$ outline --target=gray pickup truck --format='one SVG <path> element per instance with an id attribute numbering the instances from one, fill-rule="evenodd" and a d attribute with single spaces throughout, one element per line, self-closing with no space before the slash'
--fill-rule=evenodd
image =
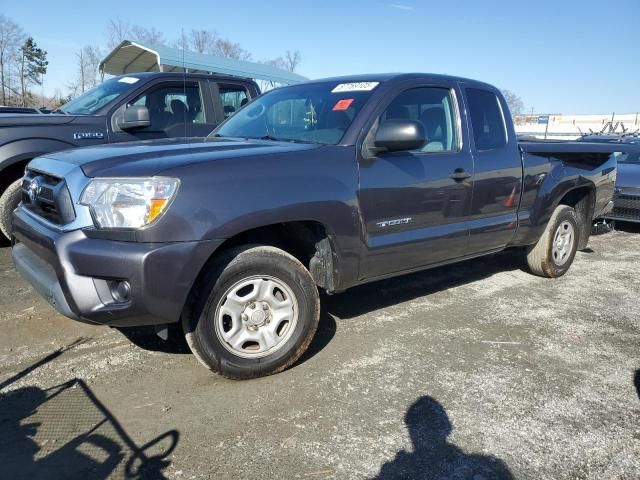
<path id="1" fill-rule="evenodd" d="M 577 249 L 586 248 L 592 221 L 611 210 L 616 176 L 616 145 L 582 143 L 518 142 L 505 100 L 497 89 L 483 82 L 421 73 L 333 78 L 272 90 L 249 103 L 205 138 L 150 141 L 79 149 L 46 155 L 30 162 L 21 186 L 22 203 L 14 213 L 12 254 L 18 270 L 60 313 L 77 320 L 113 326 L 180 325 L 195 356 L 207 367 L 230 378 L 249 378 L 278 372 L 293 364 L 309 346 L 321 316 L 319 290 L 334 294 L 358 284 L 520 247 L 533 274 L 556 278 L 568 271 Z"/>
<path id="2" fill-rule="evenodd" d="M 20 200 L 20 186 L 25 167 L 30 160 L 41 155 L 77 147 L 129 141 L 178 137 L 206 136 L 222 121 L 260 93 L 257 84 L 252 80 L 228 76 L 155 72 L 125 75 L 110 79 L 90 90 L 51 113 L 43 114 L 34 109 L 27 114 L 19 114 L 19 109 L 7 114 L 7 109 L 0 109 L 0 234 L 9 237 L 11 215 Z"/>

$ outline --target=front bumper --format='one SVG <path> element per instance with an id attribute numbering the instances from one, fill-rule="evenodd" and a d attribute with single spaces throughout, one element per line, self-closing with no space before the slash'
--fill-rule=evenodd
<path id="1" fill-rule="evenodd" d="M 631 222 L 640 222 L 640 188 L 617 188 L 614 200 L 614 206 L 612 211 L 604 216 L 606 219 Z"/>
<path id="2" fill-rule="evenodd" d="M 165 243 L 141 243 L 89 238 L 83 230 L 60 232 L 42 224 L 20 206 L 13 214 L 13 244 L 12 254 L 17 270 L 59 313 L 76 320 L 113 326 L 135 326 L 172 323 L 178 321 L 192 286 L 203 265 L 223 240 Z M 124 281 L 130 283 L 130 293 L 125 301 L 113 295 L 111 286 Z"/>

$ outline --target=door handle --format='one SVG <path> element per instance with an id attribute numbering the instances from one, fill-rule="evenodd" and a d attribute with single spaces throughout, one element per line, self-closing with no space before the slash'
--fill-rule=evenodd
<path id="1" fill-rule="evenodd" d="M 472 176 L 471 173 L 469 173 L 462 169 L 456 169 L 450 176 L 450 178 L 457 182 L 460 182 L 469 178 Z"/>

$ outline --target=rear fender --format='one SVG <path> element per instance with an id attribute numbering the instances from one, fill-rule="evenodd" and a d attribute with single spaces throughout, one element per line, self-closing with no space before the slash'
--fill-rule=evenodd
<path id="1" fill-rule="evenodd" d="M 569 154 L 538 154 L 524 153 L 524 183 L 523 194 L 519 216 L 519 229 L 512 246 L 534 245 L 542 234 L 554 210 L 570 192 L 580 189 L 591 192 L 592 197 L 589 201 L 588 212 L 584 212 L 584 223 L 590 224 L 590 220 L 612 200 L 616 174 L 616 155 L 611 153 L 603 155 L 599 152 L 592 155 L 590 159 L 583 159 L 576 157 L 569 158 Z"/>

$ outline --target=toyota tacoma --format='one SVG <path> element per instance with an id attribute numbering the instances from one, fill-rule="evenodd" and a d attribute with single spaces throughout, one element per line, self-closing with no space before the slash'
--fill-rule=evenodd
<path id="1" fill-rule="evenodd" d="M 180 325 L 195 356 L 207 367 L 230 378 L 250 378 L 282 371 L 301 357 L 313 338 L 320 318 L 320 290 L 332 294 L 363 283 L 498 252 L 508 248 L 521 249 L 533 274 L 554 278 L 566 274 L 578 249 L 587 247 L 592 220 L 611 211 L 616 175 L 617 146 L 582 142 L 518 142 L 506 101 L 494 86 L 468 79 L 428 74 L 388 74 L 327 79 L 275 89 L 250 102 L 204 138 L 169 139 L 84 148 L 46 155 L 30 161 L 21 185 L 21 202 L 13 217 L 13 257 L 18 270 L 60 313 L 76 320 L 112 326 L 155 325 L 163 333 L 166 325 Z"/>

